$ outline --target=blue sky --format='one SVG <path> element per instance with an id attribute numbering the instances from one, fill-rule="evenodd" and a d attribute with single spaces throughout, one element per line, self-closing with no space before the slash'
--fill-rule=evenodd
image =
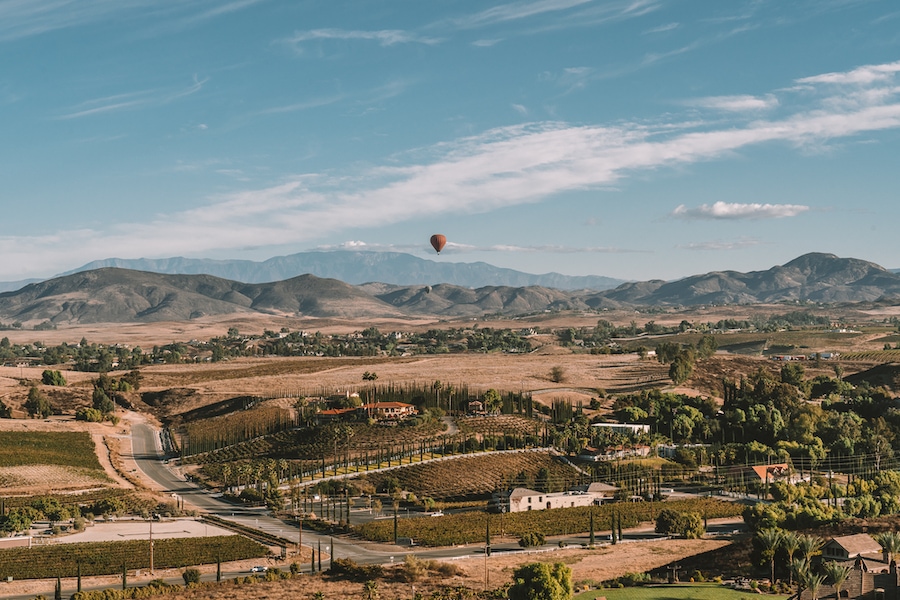
<path id="1" fill-rule="evenodd" d="M 397 250 L 443 261 L 485 262 L 530 272 L 604 275 L 626 279 L 674 278 L 720 269 L 761 270 L 813 251 L 871 260 L 889 268 L 900 267 L 900 238 L 896 232 L 900 183 L 900 5 L 894 0 L 531 0 L 518 2 L 379 0 L 0 0 L 0 280 L 50 276 L 96 259 L 180 256 L 257 259 L 315 249 Z M 429 250 L 428 237 L 437 231 L 448 235 L 448 247 L 438 258 Z"/>

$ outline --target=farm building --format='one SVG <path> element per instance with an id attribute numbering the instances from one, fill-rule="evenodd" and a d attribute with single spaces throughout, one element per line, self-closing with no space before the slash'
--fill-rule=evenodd
<path id="1" fill-rule="evenodd" d="M 588 506 L 601 503 L 603 495 L 580 491 L 573 491 L 549 493 L 540 492 L 525 488 L 515 488 L 507 494 L 503 494 L 498 497 L 498 505 L 501 512 L 521 512 L 536 510 Z"/>

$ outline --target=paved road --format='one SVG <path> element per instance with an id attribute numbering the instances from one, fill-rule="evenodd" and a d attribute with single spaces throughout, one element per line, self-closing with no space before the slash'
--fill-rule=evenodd
<path id="1" fill-rule="evenodd" d="M 193 506 L 201 512 L 212 514 L 268 533 L 289 539 L 298 539 L 299 533 L 295 525 L 274 517 L 265 508 L 245 508 L 222 499 L 220 495 L 211 493 L 191 482 L 185 480 L 171 470 L 161 458 L 161 446 L 157 430 L 145 424 L 134 425 L 132 437 L 134 457 L 140 470 L 166 490 L 183 498 L 185 503 Z M 374 563 L 390 562 L 391 553 L 377 552 L 339 538 L 334 538 L 335 556 L 353 559 L 358 562 Z M 317 548 L 320 543 L 323 551 L 330 547 L 333 538 L 303 529 L 303 545 Z"/>

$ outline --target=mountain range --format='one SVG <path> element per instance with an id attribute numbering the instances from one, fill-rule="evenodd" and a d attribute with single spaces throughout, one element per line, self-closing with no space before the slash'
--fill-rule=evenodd
<path id="1" fill-rule="evenodd" d="M 601 276 L 568 276 L 557 273 L 533 274 L 494 266 L 483 262 L 465 263 L 426 260 L 407 253 L 339 250 L 335 251 L 313 251 L 275 257 L 262 261 L 194 259 L 180 257 L 160 259 L 122 259 L 114 258 L 95 261 L 62 275 L 108 267 L 172 274 L 204 274 L 247 283 L 262 283 L 280 281 L 306 274 L 335 279 L 354 285 L 376 282 L 398 285 L 430 285 L 442 283 L 474 288 L 493 285 L 518 287 L 541 286 L 565 290 L 587 289 L 600 290 L 611 289 L 621 284 L 624 280 Z"/>
<path id="2" fill-rule="evenodd" d="M 677 306 L 750 304 L 795 301 L 838 303 L 900 299 L 900 276 L 872 262 L 815 252 L 767 270 L 744 273 L 733 271 L 712 272 L 671 282 L 660 281 L 628 282 L 610 290 L 564 290 L 541 285 L 492 285 L 473 288 L 447 283 L 404 285 L 376 282 L 355 285 L 335 279 L 306 274 L 272 282 L 250 283 L 204 274 L 168 274 L 112 267 L 83 271 L 28 285 L 16 291 L 0 293 L 0 321 L 71 323 L 183 321 L 203 317 L 238 313 L 333 318 L 397 318 L 417 316 L 462 317 L 499 314 L 514 315 L 557 310 L 615 309 L 643 306 Z"/>

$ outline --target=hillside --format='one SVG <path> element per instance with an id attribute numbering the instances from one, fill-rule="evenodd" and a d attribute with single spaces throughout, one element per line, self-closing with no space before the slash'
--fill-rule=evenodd
<path id="1" fill-rule="evenodd" d="M 671 282 L 655 281 L 639 283 L 626 283 L 611 291 L 589 295 L 585 300 L 590 306 L 601 306 L 605 304 L 673 305 L 726 304 L 750 304 L 792 301 L 809 301 L 827 303 L 872 301 L 900 296 L 900 276 L 874 263 L 852 258 L 840 258 L 832 254 L 809 253 L 782 265 L 763 271 L 744 273 L 733 271 L 712 272 Z"/>
<path id="2" fill-rule="evenodd" d="M 0 294 L 0 319 L 9 321 L 67 323 L 184 321 L 209 316 L 256 312 L 324 317 L 378 317 L 403 315 L 391 306 L 345 283 L 306 275 L 272 284 L 245 284 L 206 275 L 167 275 L 113 268 L 104 268 L 31 284 L 17 291 Z"/>
<path id="3" fill-rule="evenodd" d="M 586 289 L 604 290 L 613 288 L 623 280 L 600 276 L 568 276 L 557 273 L 533 274 L 494 266 L 483 262 L 469 263 L 448 262 L 444 260 L 426 260 L 406 253 L 361 251 L 314 251 L 270 258 L 266 261 L 193 259 L 180 257 L 157 259 L 123 259 L 113 258 L 95 261 L 62 275 L 102 268 L 111 267 L 167 274 L 204 274 L 247 283 L 263 283 L 283 280 L 306 274 L 335 279 L 354 285 L 375 282 L 406 286 L 445 283 L 474 288 L 492 285 L 513 287 L 540 286 L 566 290 Z"/>
<path id="4" fill-rule="evenodd" d="M 543 286 L 516 286 L 492 285 L 472 288 L 446 283 L 430 285 L 400 286 L 387 283 L 369 283 L 358 286 L 308 274 L 274 282 L 252 284 L 206 275 L 173 275 L 106 267 L 28 285 L 17 291 L 0 293 L 0 321 L 19 321 L 28 326 L 48 321 L 55 323 L 109 323 L 179 321 L 236 314 L 348 319 L 425 317 L 450 318 L 502 315 L 510 316 L 559 311 L 578 311 L 656 306 L 739 305 L 808 301 L 824 303 L 891 302 L 900 297 L 900 276 L 867 261 L 818 253 L 804 255 L 786 264 L 763 271 L 745 273 L 724 271 L 698 275 L 671 282 L 655 281 L 626 283 L 610 291 L 566 291 Z"/>

